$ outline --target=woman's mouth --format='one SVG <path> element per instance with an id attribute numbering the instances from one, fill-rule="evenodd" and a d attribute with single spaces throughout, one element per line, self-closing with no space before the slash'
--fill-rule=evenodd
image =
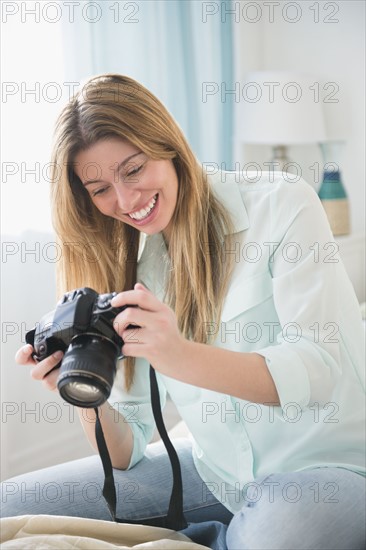
<path id="1" fill-rule="evenodd" d="M 128 215 L 136 224 L 141 225 L 151 221 L 152 218 L 156 211 L 158 200 L 158 194 L 156 194 L 149 202 L 145 207 Z"/>

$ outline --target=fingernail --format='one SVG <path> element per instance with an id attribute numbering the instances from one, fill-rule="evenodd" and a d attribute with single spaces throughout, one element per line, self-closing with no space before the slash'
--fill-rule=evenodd
<path id="1" fill-rule="evenodd" d="M 22 349 L 23 353 L 29 354 L 28 353 L 32 350 L 32 346 L 30 344 L 26 344 Z"/>
<path id="2" fill-rule="evenodd" d="M 57 351 L 53 354 L 53 358 L 57 359 L 58 360 L 62 358 L 63 354 L 61 351 Z"/>

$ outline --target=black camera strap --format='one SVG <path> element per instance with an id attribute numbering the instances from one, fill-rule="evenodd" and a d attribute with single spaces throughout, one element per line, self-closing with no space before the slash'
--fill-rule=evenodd
<path id="1" fill-rule="evenodd" d="M 105 440 L 97 408 L 94 409 L 96 414 L 95 433 L 97 444 L 103 467 L 105 477 L 103 491 L 103 496 L 106 501 L 113 520 L 119 523 L 140 524 L 142 523 L 147 525 L 172 529 L 177 531 L 186 528 L 188 524 L 184 516 L 183 509 L 183 497 L 181 469 L 179 459 L 175 449 L 167 433 L 162 414 L 158 387 L 155 370 L 150 364 L 150 386 L 151 402 L 153 414 L 158 431 L 167 451 L 171 464 L 173 475 L 173 486 L 167 515 L 150 518 L 146 520 L 133 520 L 121 519 L 116 517 L 116 506 L 117 502 L 115 485 L 111 460 Z"/>

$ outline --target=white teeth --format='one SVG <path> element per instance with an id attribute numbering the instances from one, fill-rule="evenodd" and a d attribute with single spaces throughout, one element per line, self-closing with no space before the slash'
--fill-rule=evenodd
<path id="1" fill-rule="evenodd" d="M 151 200 L 147 206 L 139 211 L 133 213 L 128 215 L 133 219 L 140 220 L 141 220 L 147 216 L 153 208 L 155 204 L 157 199 L 157 195 L 155 195 Z"/>

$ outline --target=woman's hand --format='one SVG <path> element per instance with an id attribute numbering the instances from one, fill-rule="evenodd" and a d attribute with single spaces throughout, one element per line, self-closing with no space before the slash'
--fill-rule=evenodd
<path id="1" fill-rule="evenodd" d="M 111 303 L 114 307 L 133 305 L 138 307 L 129 307 L 117 315 L 114 322 L 114 328 L 124 341 L 122 352 L 125 356 L 143 357 L 149 361 L 155 369 L 169 376 L 170 369 L 174 367 L 176 357 L 183 353 L 183 349 L 187 340 L 180 334 L 176 317 L 171 308 L 159 300 L 141 284 L 136 283 L 133 290 L 120 293 L 114 297 Z M 130 325 L 136 325 L 136 328 L 126 328 Z"/>
<path id="2" fill-rule="evenodd" d="M 29 343 L 18 350 L 15 357 L 16 362 L 21 365 L 27 365 L 32 367 L 31 372 L 31 377 L 36 380 L 41 380 L 45 388 L 51 391 L 57 391 L 57 386 L 56 384 L 59 373 L 59 368 L 55 369 L 54 371 L 50 372 L 61 360 L 63 356 L 63 352 L 58 351 L 38 363 L 33 359 L 32 354 L 35 351 Z"/>

